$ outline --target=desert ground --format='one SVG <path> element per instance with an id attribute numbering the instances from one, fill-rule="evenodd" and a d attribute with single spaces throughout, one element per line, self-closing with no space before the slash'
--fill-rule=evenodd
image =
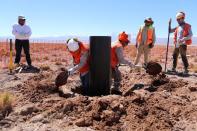
<path id="1" fill-rule="evenodd" d="M 165 75 L 165 74 L 155 77 L 148 75 L 144 69 L 132 69 L 123 65 L 120 68 L 122 75 L 121 91 L 124 92 L 122 96 L 115 95 L 88 97 L 90 96 L 83 96 L 80 92 L 80 86 L 79 73 L 69 77 L 67 84 L 61 87 L 64 91 L 64 94 L 59 93 L 54 82 L 57 75 L 63 68 L 68 68 L 72 66 L 72 59 L 66 49 L 65 44 L 51 44 L 35 43 L 31 44 L 31 54 L 33 65 L 41 69 L 40 73 L 17 73 L 13 75 L 8 75 L 9 71 L 7 67 L 9 60 L 9 48 L 8 44 L 2 43 L 0 45 L 0 104 L 0 130 L 5 131 L 92 131 L 96 130 L 103 131 L 185 131 L 197 131 L 197 46 L 188 46 L 188 57 L 190 65 L 190 77 L 184 77 L 173 75 Z M 167 46 L 157 45 L 151 50 L 151 60 L 159 62 L 164 68 L 166 47 Z M 136 53 L 136 49 L 132 44 L 125 49 L 125 56 L 132 61 L 134 61 Z M 168 68 L 171 68 L 173 47 L 170 46 L 168 58 Z M 181 59 L 179 57 L 178 66 L 178 70 L 182 70 L 183 67 Z M 23 53 L 21 63 L 27 64 Z M 141 59 L 141 64 L 143 61 L 143 56 Z"/>

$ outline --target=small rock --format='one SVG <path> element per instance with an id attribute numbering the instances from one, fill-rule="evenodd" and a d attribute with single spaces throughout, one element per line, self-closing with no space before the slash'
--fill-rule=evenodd
<path id="1" fill-rule="evenodd" d="M 143 119 L 148 115 L 149 111 L 150 110 L 144 108 L 142 109 L 137 111 L 135 114 L 138 118 Z"/>
<path id="2" fill-rule="evenodd" d="M 88 117 L 86 118 L 82 118 L 78 120 L 77 120 L 75 124 L 80 127 L 84 127 L 91 126 L 93 123 L 92 118 Z"/>
<path id="3" fill-rule="evenodd" d="M 72 101 L 66 101 L 65 105 L 64 103 L 63 112 L 66 114 L 68 112 L 73 110 L 74 104 Z"/>
<path id="4" fill-rule="evenodd" d="M 37 112 L 40 110 L 33 104 L 28 104 L 22 107 L 15 111 L 19 114 L 24 116 L 34 113 L 32 112 Z"/>
<path id="5" fill-rule="evenodd" d="M 171 92 L 169 92 L 165 90 L 161 92 L 160 95 L 164 97 L 166 99 L 172 95 Z"/>
<path id="6" fill-rule="evenodd" d="M 45 124 L 49 123 L 49 120 L 48 119 L 44 119 L 43 118 L 42 123 Z"/>
<path id="7" fill-rule="evenodd" d="M 42 114 L 38 114 L 40 115 L 37 115 L 31 118 L 30 121 L 34 123 L 43 121 L 44 119 L 44 115 Z"/>
<path id="8" fill-rule="evenodd" d="M 141 90 L 137 90 L 133 91 L 135 95 L 139 96 L 143 98 L 149 98 L 151 96 L 151 92 L 148 91 L 143 89 L 139 89 Z"/>
<path id="9" fill-rule="evenodd" d="M 144 97 L 139 96 L 135 96 L 132 101 L 132 103 L 134 103 L 138 105 L 141 105 L 145 103 L 146 102 L 144 98 Z"/>
<path id="10" fill-rule="evenodd" d="M 181 113 L 181 110 L 177 107 L 174 107 L 170 108 L 170 112 L 169 110 L 170 114 L 171 114 L 176 117 Z"/>
<path id="11" fill-rule="evenodd" d="M 197 91 L 197 86 L 192 86 L 188 87 L 191 92 L 193 92 Z"/>
<path id="12" fill-rule="evenodd" d="M 101 119 L 101 117 L 99 113 L 97 112 L 95 113 L 94 111 L 92 114 L 92 118 L 97 121 L 100 121 Z"/>
<path id="13" fill-rule="evenodd" d="M 70 98 L 70 97 L 74 97 L 74 93 L 68 89 L 67 90 L 66 86 L 62 86 L 60 87 L 59 88 L 59 93 L 61 97 Z"/>
<path id="14" fill-rule="evenodd" d="M 107 100 L 102 99 L 98 101 L 97 102 L 95 108 L 97 106 L 98 111 L 101 112 L 102 112 L 102 111 L 107 109 L 109 105 L 109 101 Z"/>
<path id="15" fill-rule="evenodd" d="M 106 125 L 111 126 L 115 123 L 118 123 L 120 119 L 121 115 L 120 114 L 109 110 L 107 110 L 103 111 L 103 113 L 102 118 L 106 121 Z"/>
<path id="16" fill-rule="evenodd" d="M 118 110 L 119 109 L 119 105 L 120 105 L 118 101 L 113 101 L 111 105 L 110 105 L 113 110 Z"/>

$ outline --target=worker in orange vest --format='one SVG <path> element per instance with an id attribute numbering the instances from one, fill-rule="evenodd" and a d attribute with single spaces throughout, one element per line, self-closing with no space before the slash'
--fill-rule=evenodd
<path id="1" fill-rule="evenodd" d="M 188 67 L 189 65 L 188 60 L 186 55 L 187 49 L 187 45 L 191 45 L 192 41 L 192 32 L 191 25 L 185 22 L 185 13 L 183 12 L 178 12 L 176 16 L 177 22 L 178 22 L 178 26 L 172 29 L 170 29 L 171 34 L 172 33 L 174 32 L 174 42 L 175 48 L 173 54 L 173 65 L 172 70 L 170 70 L 168 71 L 176 72 L 176 71 L 177 62 L 178 58 L 180 52 L 181 56 L 184 66 L 184 74 L 188 74 Z"/>
<path id="2" fill-rule="evenodd" d="M 153 48 L 156 40 L 155 32 L 155 28 L 153 27 L 153 23 L 154 23 L 152 19 L 153 18 L 146 18 L 144 21 L 145 24 L 141 26 L 137 35 L 136 40 L 136 45 L 135 45 L 137 49 L 137 55 L 134 63 L 136 66 L 139 62 L 141 56 L 144 52 L 144 66 L 145 68 L 148 62 L 150 60 L 148 59 L 151 48 Z"/>
<path id="3" fill-rule="evenodd" d="M 72 38 L 67 41 L 67 48 L 72 56 L 73 57 L 73 61 L 74 67 L 73 67 L 69 69 L 68 70 L 68 74 L 71 75 L 78 71 L 80 73 L 80 77 L 83 89 L 83 93 L 86 94 L 87 94 L 87 90 L 89 85 L 89 49 L 86 44 L 85 44 L 78 40 L 74 38 L 74 39 Z"/>
<path id="4" fill-rule="evenodd" d="M 112 43 L 111 48 L 111 63 L 112 73 L 112 77 L 114 80 L 114 84 L 112 86 L 111 90 L 111 94 L 115 94 L 120 95 L 123 93 L 121 92 L 119 86 L 120 88 L 121 77 L 121 73 L 118 68 L 119 63 L 120 64 L 124 64 L 127 65 L 131 67 L 133 67 L 133 64 L 129 61 L 124 58 L 123 52 L 123 48 L 127 46 L 130 41 L 129 42 L 128 35 L 124 32 L 123 32 L 119 34 L 118 39 L 118 40 Z"/>

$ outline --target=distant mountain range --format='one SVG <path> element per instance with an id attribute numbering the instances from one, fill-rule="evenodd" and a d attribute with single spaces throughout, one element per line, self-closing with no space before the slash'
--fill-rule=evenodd
<path id="1" fill-rule="evenodd" d="M 76 37 L 77 38 L 88 43 L 89 41 L 89 37 L 87 36 L 59 36 L 55 37 L 35 37 L 31 38 L 31 41 L 39 42 L 43 42 L 47 43 L 47 42 L 51 43 L 49 42 L 53 43 L 64 42 L 62 43 L 66 42 L 67 39 L 70 38 Z M 157 38 L 156 43 L 158 44 L 165 45 L 167 42 L 167 38 Z M 193 44 L 197 45 L 197 36 L 196 36 L 192 38 L 193 42 Z M 7 39 L 8 38 L 12 38 L 13 40 L 13 37 L 0 37 L 0 41 L 3 41 Z M 112 37 L 112 41 L 115 41 L 117 38 L 117 36 L 113 35 Z M 135 38 L 132 38 L 131 41 L 131 43 L 135 43 Z M 170 39 L 170 44 L 174 43 L 173 42 L 173 40 L 171 37 Z"/>

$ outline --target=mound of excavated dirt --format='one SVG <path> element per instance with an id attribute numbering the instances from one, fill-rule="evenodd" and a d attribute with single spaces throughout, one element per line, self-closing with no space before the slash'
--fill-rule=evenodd
<path id="1" fill-rule="evenodd" d="M 197 100 L 195 87 L 185 80 L 173 80 L 163 74 L 153 77 L 147 74 L 143 71 L 137 71 L 133 70 L 129 72 L 127 67 L 121 69 L 123 80 L 121 89 L 123 93 L 123 96 L 113 95 L 98 97 L 93 97 L 83 96 L 76 92 L 72 92 L 73 88 L 78 85 L 70 83 L 78 82 L 78 76 L 74 76 L 68 79 L 68 83 L 64 86 L 61 87 L 65 94 L 68 94 L 64 97 L 60 96 L 57 88 L 55 84 L 55 80 L 56 76 L 54 71 L 42 72 L 28 79 L 25 83 L 12 88 L 12 92 L 16 95 L 16 104 L 13 109 L 14 109 L 8 116 L 0 121 L 0 130 L 28 130 L 33 131 L 34 129 L 51 130 L 69 130 L 73 129 L 80 130 L 121 130 L 125 131 L 138 130 L 170 130 L 196 130 L 197 114 Z M 34 127 L 41 127 L 38 129 Z"/>

